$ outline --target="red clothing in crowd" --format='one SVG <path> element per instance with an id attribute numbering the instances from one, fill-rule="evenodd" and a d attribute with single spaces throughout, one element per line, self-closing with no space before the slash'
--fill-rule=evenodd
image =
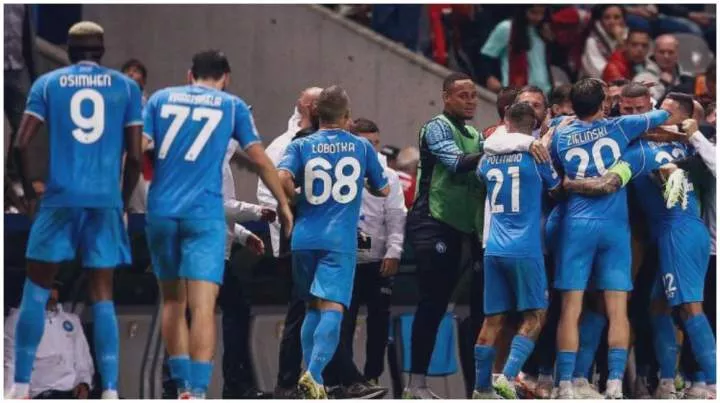
<path id="1" fill-rule="evenodd" d="M 617 50 L 612 53 L 604 70 L 601 78 L 606 82 L 609 82 L 620 79 L 626 79 L 631 80 L 633 77 L 633 69 L 631 63 L 627 60 L 623 51 L 621 50 Z"/>
<path id="2" fill-rule="evenodd" d="M 143 178 L 148 182 L 152 180 L 153 175 L 153 171 L 152 160 L 151 155 L 149 151 L 148 151 L 143 154 L 142 163 L 142 168 Z"/>
<path id="3" fill-rule="evenodd" d="M 503 121 L 499 121 L 499 122 L 486 128 L 482 131 L 483 138 L 486 139 L 490 137 L 496 130 L 498 127 L 504 125 Z"/>
<path id="4" fill-rule="evenodd" d="M 403 190 L 405 202 L 405 205 L 409 210 L 412 206 L 414 201 L 416 186 L 416 176 L 411 175 L 401 171 L 397 171 L 398 176 Z"/>

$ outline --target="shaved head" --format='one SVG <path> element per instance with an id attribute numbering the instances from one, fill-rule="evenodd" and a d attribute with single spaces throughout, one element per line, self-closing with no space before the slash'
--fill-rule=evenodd
<path id="1" fill-rule="evenodd" d="M 697 100 L 693 100 L 693 107 L 694 105 L 692 118 L 698 122 L 700 122 L 704 121 L 706 117 L 704 108 L 703 107 Z"/>
<path id="2" fill-rule="evenodd" d="M 309 87 L 302 91 L 296 103 L 297 110 L 300 114 L 304 120 L 310 120 L 312 113 L 314 104 L 317 100 L 321 93 L 322 93 L 323 89 L 319 87 Z"/>
<path id="3" fill-rule="evenodd" d="M 674 46 L 676 49 L 679 45 L 679 42 L 675 36 L 670 34 L 664 34 L 659 36 L 655 39 L 655 43 L 657 47 L 662 45 L 667 46 Z"/>
<path id="4" fill-rule="evenodd" d="M 675 68 L 678 61 L 678 54 L 679 42 L 676 37 L 670 34 L 666 34 L 658 37 L 655 41 L 654 57 L 656 62 L 663 72 L 672 72 Z"/>

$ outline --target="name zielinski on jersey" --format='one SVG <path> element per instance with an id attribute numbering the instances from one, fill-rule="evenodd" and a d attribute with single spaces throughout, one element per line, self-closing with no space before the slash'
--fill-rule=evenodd
<path id="1" fill-rule="evenodd" d="M 61 87 L 112 87 L 112 78 L 110 74 L 68 74 L 66 75 L 61 75 L 59 81 Z"/>
<path id="2" fill-rule="evenodd" d="M 608 134 L 607 128 L 605 126 L 601 126 L 596 128 L 578 133 L 571 136 L 568 141 L 569 146 L 581 145 L 598 139 L 598 138 L 607 136 Z"/>

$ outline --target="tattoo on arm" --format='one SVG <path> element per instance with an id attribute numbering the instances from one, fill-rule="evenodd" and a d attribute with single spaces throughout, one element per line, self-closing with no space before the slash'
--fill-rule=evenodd
<path id="1" fill-rule="evenodd" d="M 590 196 L 601 196 L 610 194 L 616 192 L 621 188 L 622 184 L 620 176 L 614 173 L 609 173 L 601 177 L 570 180 L 568 179 L 565 180 L 564 187 L 571 192 L 578 193 Z"/>

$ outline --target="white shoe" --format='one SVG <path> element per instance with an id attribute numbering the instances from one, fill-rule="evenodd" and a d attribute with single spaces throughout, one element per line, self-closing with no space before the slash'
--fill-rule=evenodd
<path id="1" fill-rule="evenodd" d="M 651 399 L 652 397 L 649 390 L 648 385 L 648 381 L 646 377 L 638 376 L 636 379 L 633 392 L 633 397 L 636 399 Z M 674 382 L 673 387 L 674 389 Z"/>
<path id="2" fill-rule="evenodd" d="M 571 381 L 560 381 L 558 389 L 557 387 L 556 399 L 576 399 L 575 392 Z"/>
<path id="3" fill-rule="evenodd" d="M 118 394 L 116 390 L 104 390 L 101 395 L 101 399 L 114 400 L 118 400 L 119 398 Z"/>
<path id="4" fill-rule="evenodd" d="M 593 386 L 587 379 L 583 378 L 575 378 L 572 383 L 574 391 L 574 395 L 576 399 L 591 400 L 604 399 L 605 397 L 596 390 Z"/>
<path id="5" fill-rule="evenodd" d="M 605 393 L 605 399 L 624 399 L 622 388 L 622 380 L 617 379 L 607 381 L 607 387 Z"/>
<path id="6" fill-rule="evenodd" d="M 472 399 L 475 400 L 479 399 L 481 400 L 502 399 L 503 399 L 501 396 L 496 393 L 494 389 L 491 389 L 487 391 L 482 391 L 474 390 L 472 395 Z"/>
<path id="7" fill-rule="evenodd" d="M 433 400 L 438 400 L 442 399 L 426 386 L 424 387 L 410 387 L 406 388 L 403 392 L 402 399 L 410 399 Z"/>
<path id="8" fill-rule="evenodd" d="M 5 394 L 4 399 L 30 399 L 29 390 L 29 384 L 20 384 L 14 383 L 11 387 L 9 391 Z"/>
<path id="9" fill-rule="evenodd" d="M 661 379 L 655 392 L 654 397 L 656 399 L 679 399 L 680 397 L 676 390 L 675 383 L 675 379 Z"/>
<path id="10" fill-rule="evenodd" d="M 707 385 L 701 382 L 693 382 L 689 388 L 685 389 L 684 394 L 684 399 L 695 400 L 703 400 L 710 399 L 713 395 L 709 389 L 708 389 Z"/>

